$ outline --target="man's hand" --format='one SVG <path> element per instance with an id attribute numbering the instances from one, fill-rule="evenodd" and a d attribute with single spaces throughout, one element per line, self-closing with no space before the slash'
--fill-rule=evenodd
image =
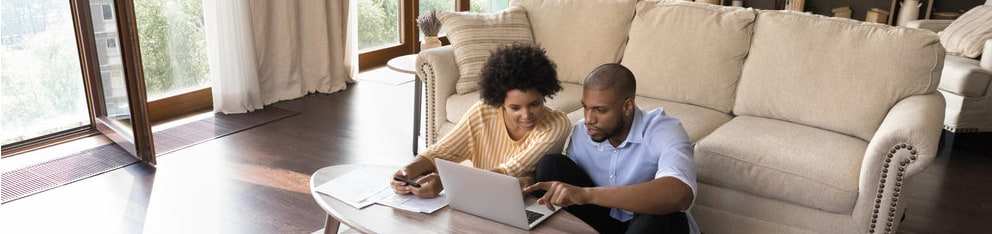
<path id="1" fill-rule="evenodd" d="M 555 210 L 554 206 L 563 207 L 574 205 L 583 205 L 589 203 L 591 195 L 588 188 L 579 187 L 556 181 L 550 181 L 548 182 L 540 182 L 525 188 L 524 192 L 528 193 L 539 190 L 545 190 L 546 192 L 542 198 L 538 199 L 538 203 L 545 205 L 551 210 Z"/>
<path id="2" fill-rule="evenodd" d="M 439 175 L 436 173 L 431 173 L 416 180 L 417 183 L 421 185 L 419 188 L 411 186 L 407 186 L 412 194 L 420 198 L 424 199 L 437 197 L 443 188 L 440 179 Z"/>

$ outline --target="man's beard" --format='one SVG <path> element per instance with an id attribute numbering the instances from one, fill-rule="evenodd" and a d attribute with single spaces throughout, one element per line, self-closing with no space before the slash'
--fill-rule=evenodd
<path id="1" fill-rule="evenodd" d="M 594 136 L 590 136 L 594 142 L 600 143 L 608 139 L 610 139 L 616 136 L 622 126 L 615 126 L 611 129 L 600 129 L 600 130 L 604 135 L 605 136 L 599 139 L 598 139 Z M 622 125 L 623 121 L 618 121 L 618 125 Z"/>

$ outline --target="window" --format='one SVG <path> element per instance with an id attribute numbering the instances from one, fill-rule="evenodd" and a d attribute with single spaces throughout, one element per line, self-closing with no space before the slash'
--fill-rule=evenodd
<path id="1" fill-rule="evenodd" d="M 360 51 L 367 51 L 400 44 L 402 42 L 400 38 L 399 0 L 358 0 L 358 45 Z"/>
<path id="2" fill-rule="evenodd" d="M 0 35 L 3 39 L 0 48 L 0 72 L 2 79 L 2 143 L 5 150 L 9 144 L 91 124 L 82 74 L 70 4 L 63 0 L 2 0 L 2 29 Z"/>
<path id="3" fill-rule="evenodd" d="M 106 41 L 107 50 L 108 54 L 113 55 L 119 54 L 120 51 L 118 47 L 116 38 L 108 38 Z"/>
<path id="4" fill-rule="evenodd" d="M 101 10 L 103 17 L 103 19 L 109 21 L 113 21 L 114 19 L 114 15 L 112 6 L 104 4 L 104 5 L 101 6 Z"/>
<path id="5" fill-rule="evenodd" d="M 427 13 L 433 10 L 441 12 L 446 11 L 455 11 L 455 0 L 419 0 L 419 11 L 418 17 Z M 442 26 L 438 34 L 440 36 L 445 35 L 445 28 Z M 420 38 L 423 38 L 423 32 L 420 33 Z"/>
<path id="6" fill-rule="evenodd" d="M 508 0 L 471 0 L 470 7 L 470 11 L 473 12 L 490 13 L 502 11 L 508 7 Z"/>
<path id="7" fill-rule="evenodd" d="M 156 0 L 152 1 L 134 1 L 134 8 L 140 46 L 141 58 L 148 100 L 153 100 L 204 88 L 209 86 L 209 65 L 206 48 L 206 38 L 201 0 Z"/>

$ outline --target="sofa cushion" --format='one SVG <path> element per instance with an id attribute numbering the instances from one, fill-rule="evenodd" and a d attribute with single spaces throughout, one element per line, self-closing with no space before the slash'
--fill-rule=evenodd
<path id="1" fill-rule="evenodd" d="M 634 73 L 638 83 L 637 94 L 642 96 L 692 104 L 727 113 L 731 111 L 739 77 L 750 42 L 755 13 L 752 9 L 725 7 L 702 3 L 643 1 L 637 4 L 635 16 L 632 23 L 622 63 Z"/>
<path id="2" fill-rule="evenodd" d="M 754 25 L 755 32 L 739 83 L 733 115 L 750 115 L 782 120 L 834 131 L 867 140 L 871 138 L 890 108 L 899 100 L 912 95 L 933 93 L 937 86 L 945 54 L 935 34 L 924 30 L 890 26 L 786 11 L 770 11 L 760 10 Z"/>
<path id="3" fill-rule="evenodd" d="M 546 105 L 550 107 L 561 111 L 565 113 L 569 113 L 576 110 L 581 109 L 582 86 L 580 85 L 564 82 L 560 85 L 564 88 L 551 99 L 546 101 Z M 449 97 L 446 103 L 447 120 L 453 123 L 457 123 L 469 108 L 477 102 L 481 100 L 479 90 L 464 94 L 456 94 Z"/>
<path id="4" fill-rule="evenodd" d="M 546 49 L 548 55 L 557 65 L 559 78 L 564 81 L 580 84 L 591 70 L 602 64 L 619 62 L 631 20 L 634 14 L 634 0 L 512 0 L 509 5 L 522 7 L 527 10 L 536 43 Z"/>
<path id="5" fill-rule="evenodd" d="M 497 47 L 517 43 L 533 43 L 533 35 L 530 28 L 526 10 L 518 7 L 511 7 L 503 11 L 490 14 L 486 14 L 463 12 L 439 12 L 438 17 L 447 31 L 447 37 L 450 41 L 454 49 L 454 53 L 460 76 L 455 88 L 457 93 L 464 94 L 477 90 L 481 70 L 491 54 Z"/>
<path id="6" fill-rule="evenodd" d="M 987 40 L 992 39 L 992 5 L 981 5 L 971 9 L 956 19 L 944 30 L 939 33 L 941 42 L 945 48 L 948 54 L 974 58 L 978 57 L 982 54 L 984 45 Z"/>
<path id="7" fill-rule="evenodd" d="M 644 110 L 647 111 L 660 107 L 664 108 L 666 114 L 679 120 L 685 129 L 691 141 L 695 143 L 702 139 L 723 124 L 731 120 L 732 116 L 711 109 L 688 104 L 674 102 L 640 96 L 635 99 L 635 103 Z"/>
<path id="8" fill-rule="evenodd" d="M 766 118 L 747 116 L 738 116 L 719 128 L 696 144 L 694 155 L 700 182 L 779 200 L 836 213 L 851 213 L 858 195 L 858 185 L 862 159 L 867 147 L 867 142 L 856 138 L 816 128 Z"/>
<path id="9" fill-rule="evenodd" d="M 986 70 L 979 66 L 979 61 L 977 60 L 951 55 L 947 55 L 945 61 L 940 83 L 938 89 L 967 97 L 984 97 L 988 91 L 992 77 L 992 71 Z"/>

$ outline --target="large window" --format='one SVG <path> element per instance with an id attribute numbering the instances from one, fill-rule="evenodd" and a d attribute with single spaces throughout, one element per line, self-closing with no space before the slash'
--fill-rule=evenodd
<path id="1" fill-rule="evenodd" d="M 399 0 L 358 0 L 358 45 L 360 51 L 374 50 L 374 49 L 396 45 L 401 43 L 400 35 L 399 4 Z"/>
<path id="2" fill-rule="evenodd" d="M 134 2 L 135 17 L 139 37 L 141 57 L 148 99 L 152 100 L 203 88 L 209 87 L 209 63 L 207 58 L 205 33 L 202 4 L 201 0 L 142 0 Z"/>
<path id="3" fill-rule="evenodd" d="M 73 22 L 69 2 L 64 0 L 3 0 L 0 4 L 2 15 L 1 46 L 0 73 L 2 77 L 2 145 L 12 143 L 90 124 L 90 120 Z"/>

